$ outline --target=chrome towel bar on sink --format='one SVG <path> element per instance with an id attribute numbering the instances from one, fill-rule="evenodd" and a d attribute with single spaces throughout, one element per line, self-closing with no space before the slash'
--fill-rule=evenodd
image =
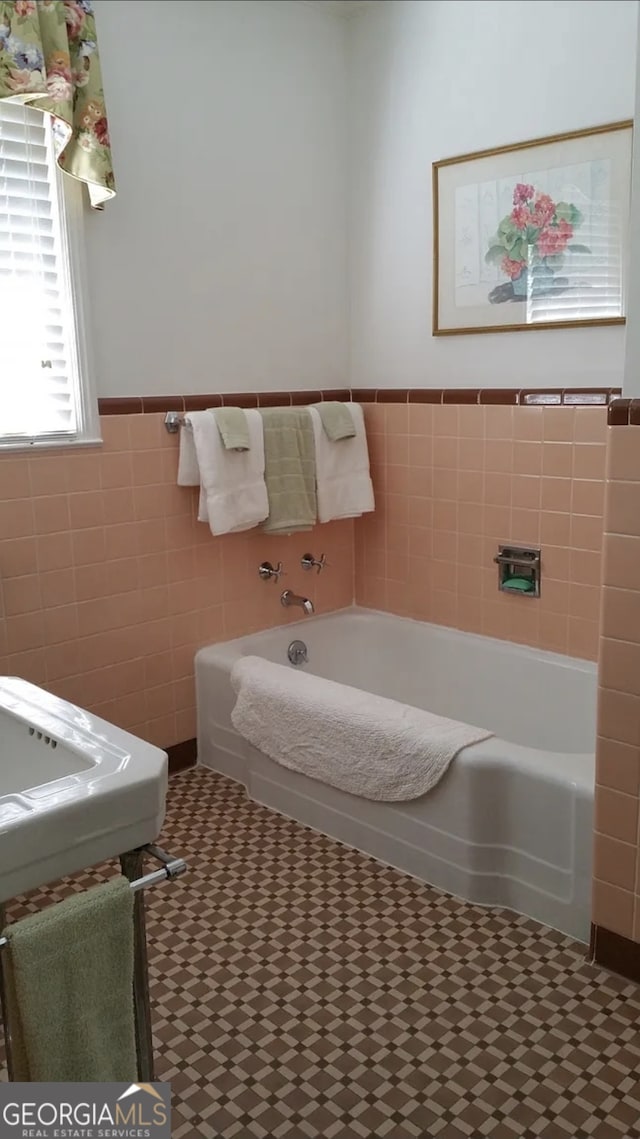
<path id="1" fill-rule="evenodd" d="M 162 868 L 130 881 L 130 890 L 135 893 L 159 882 L 174 879 L 187 871 L 187 864 L 184 860 L 170 856 L 160 848 L 151 843 L 141 848 L 141 853 L 149 855 L 164 863 Z M 9 944 L 7 937 L 0 937 L 0 950 Z"/>
<path id="2" fill-rule="evenodd" d="M 130 889 L 135 896 L 133 913 L 134 927 L 134 976 L 133 995 L 138 1079 L 151 1083 L 154 1079 L 154 1068 L 149 993 L 144 896 L 144 889 L 157 883 L 177 878 L 187 870 L 187 864 L 183 859 L 174 857 L 155 844 L 147 844 L 119 856 L 122 874 L 129 879 Z M 13 1079 L 13 1065 L 10 1027 L 8 1023 L 7 1006 L 2 970 L 0 961 L 0 1003 L 2 1007 L 5 1041 L 9 1079 Z M 146 874 L 142 873 L 144 856 L 149 856 L 161 863 L 161 867 Z M 1 903 L 0 908 L 0 928 L 4 927 L 6 903 Z M 9 945 L 9 938 L 0 936 L 0 951 Z"/>

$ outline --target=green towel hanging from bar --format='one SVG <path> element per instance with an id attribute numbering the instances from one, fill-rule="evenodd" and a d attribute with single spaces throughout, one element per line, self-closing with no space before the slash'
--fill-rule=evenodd
<path id="1" fill-rule="evenodd" d="M 269 516 L 262 526 L 265 532 L 285 534 L 312 529 L 317 519 L 315 445 L 311 417 L 307 408 L 277 408 L 259 409 L 263 420 L 265 455 L 265 479 L 269 503 Z"/>
<path id="2" fill-rule="evenodd" d="M 8 925 L 3 932 L 9 943 L 3 954 L 15 1081 L 35 1082 L 137 1081 L 133 994 L 134 940 L 133 912 L 134 898 L 127 879 L 120 876 L 114 880 L 72 896 L 33 915 Z"/>
<path id="3" fill-rule="evenodd" d="M 227 450 L 244 451 L 250 450 L 250 439 L 247 418 L 244 410 L 238 407 L 211 408 L 226 451 Z"/>
<path id="4" fill-rule="evenodd" d="M 350 409 L 347 404 L 336 401 L 326 401 L 312 405 L 319 414 L 325 433 L 330 440 L 335 442 L 344 439 L 356 437 L 356 430 L 354 420 Z"/>

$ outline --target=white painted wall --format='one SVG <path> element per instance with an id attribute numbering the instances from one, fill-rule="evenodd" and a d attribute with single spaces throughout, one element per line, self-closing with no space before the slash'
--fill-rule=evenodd
<path id="1" fill-rule="evenodd" d="M 432 209 L 431 196 L 431 162 L 444 157 L 634 116 L 636 0 L 378 0 L 348 24 L 350 88 L 350 164 L 351 383 L 366 386 L 430 386 L 613 385 L 621 383 L 624 359 L 624 328 L 543 331 L 433 338 L 431 334 Z"/>
<path id="2" fill-rule="evenodd" d="M 217 0 L 205 3 L 168 3 L 157 0 L 97 0 L 95 7 L 119 196 L 100 213 L 88 216 L 86 225 L 98 392 L 102 396 L 342 385 L 347 380 L 345 23 L 336 16 L 296 0 Z"/>
<path id="3" fill-rule="evenodd" d="M 629 282 L 627 312 L 626 346 L 623 389 L 623 395 L 630 397 L 640 397 L 640 143 L 636 142 L 634 149 L 634 156 L 632 176 L 632 193 Z M 637 68 L 635 114 L 636 129 L 640 131 L 640 22 L 639 20 L 636 62 Z"/>
<path id="4" fill-rule="evenodd" d="M 369 386 L 620 384 L 624 365 L 623 328 L 435 338 L 431 334 L 431 162 L 440 157 L 633 115 L 637 0 L 378 0 L 349 21 L 301 0 L 213 0 L 195 5 L 152 0 L 95 0 L 119 196 L 104 211 L 87 217 L 88 262 L 98 391 L 101 396 L 342 385 L 346 380 L 350 323 L 351 383 Z M 640 332 L 627 359 L 627 382 L 640 394 Z M 347 287 L 347 206 L 349 212 L 349 291 Z"/>

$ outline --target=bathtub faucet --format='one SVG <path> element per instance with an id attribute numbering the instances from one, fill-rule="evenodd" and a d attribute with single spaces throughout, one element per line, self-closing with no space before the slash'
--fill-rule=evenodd
<path id="1" fill-rule="evenodd" d="M 295 605 L 299 605 L 303 610 L 306 615 L 312 615 L 314 612 L 314 606 L 312 601 L 296 594 L 292 591 L 288 589 L 281 594 L 281 604 L 285 607 L 289 607 Z"/>

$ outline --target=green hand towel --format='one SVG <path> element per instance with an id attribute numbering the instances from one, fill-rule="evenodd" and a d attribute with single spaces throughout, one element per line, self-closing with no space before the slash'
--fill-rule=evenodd
<path id="1" fill-rule="evenodd" d="M 125 877 L 74 895 L 22 920 L 12 923 L 3 931 L 10 943 L 3 956 L 16 1081 L 95 1081 L 120 1082 L 137 1080 L 133 996 L 133 894 Z"/>
<path id="2" fill-rule="evenodd" d="M 259 411 L 263 420 L 265 455 L 265 475 L 269 504 L 269 515 L 262 527 L 264 531 L 275 533 L 290 533 L 311 529 L 316 522 L 317 514 L 315 471 L 315 445 L 311 417 L 307 408 L 270 408 Z"/>
<path id="3" fill-rule="evenodd" d="M 338 441 L 343 439 L 355 437 L 356 431 L 352 413 L 347 405 L 338 401 L 327 401 L 313 405 L 319 414 L 325 433 L 331 441 Z"/>
<path id="4" fill-rule="evenodd" d="M 240 407 L 224 407 L 211 409 L 216 421 L 225 449 L 229 450 L 246 451 L 250 449 L 250 441 L 249 430 L 245 413 Z"/>

